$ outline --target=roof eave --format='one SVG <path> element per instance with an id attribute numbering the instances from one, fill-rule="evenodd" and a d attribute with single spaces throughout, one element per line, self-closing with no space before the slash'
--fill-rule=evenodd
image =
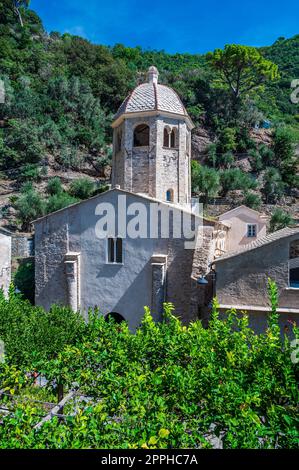
<path id="1" fill-rule="evenodd" d="M 191 119 L 188 115 L 185 115 L 177 113 L 173 113 L 161 110 L 154 110 L 150 111 L 143 111 L 131 112 L 123 113 L 114 120 L 111 125 L 112 129 L 117 127 L 122 123 L 124 119 L 128 119 L 137 117 L 158 116 L 160 115 L 177 119 L 177 118 L 185 120 L 190 130 L 194 129 L 196 127 L 195 126 Z"/>

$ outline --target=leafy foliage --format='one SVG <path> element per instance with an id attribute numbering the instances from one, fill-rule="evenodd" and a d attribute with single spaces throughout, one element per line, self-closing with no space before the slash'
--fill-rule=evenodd
<path id="1" fill-rule="evenodd" d="M 294 225 L 294 221 L 291 215 L 279 208 L 278 208 L 273 211 L 270 222 L 270 232 L 273 232 L 284 228 L 288 226 Z"/>
<path id="2" fill-rule="evenodd" d="M 124 322 L 120 325 L 90 312 L 88 325 L 66 309 L 55 307 L 48 314 L 23 302 L 14 296 L 7 301 L 2 298 L 0 305 L 0 335 L 7 343 L 7 361 L 0 366 L 1 387 L 20 395 L 36 398 L 24 367 L 41 372 L 48 380 L 48 396 L 42 397 L 46 402 L 53 398 L 57 383 L 63 384 L 65 393 L 76 383 L 81 393 L 89 397 L 89 404 L 68 404 L 63 413 L 76 414 L 61 422 L 55 417 L 36 431 L 32 428 L 48 412 L 37 403 L 19 400 L 11 414 L 3 418 L 0 430 L 0 447 L 5 448 L 185 448 L 211 447 L 210 440 L 214 434 L 221 436 L 225 448 L 295 448 L 297 444 L 298 367 L 291 362 L 291 347 L 288 339 L 281 339 L 277 321 L 277 289 L 271 282 L 269 288 L 272 305 L 268 329 L 264 334 L 256 335 L 248 325 L 248 317 L 244 315 L 240 317 L 232 310 L 223 319 L 219 318 L 217 302 L 214 302 L 212 318 L 208 330 L 198 321 L 184 327 L 175 315 L 172 304 L 164 304 L 164 321 L 156 324 L 147 308 L 140 328 L 133 334 Z M 15 340 L 19 327 L 23 344 Z M 7 314 L 13 331 L 8 329 Z"/>

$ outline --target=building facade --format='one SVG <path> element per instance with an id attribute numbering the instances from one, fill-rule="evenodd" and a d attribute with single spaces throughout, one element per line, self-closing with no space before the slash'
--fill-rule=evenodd
<path id="1" fill-rule="evenodd" d="M 227 251 L 235 251 L 252 242 L 266 235 L 267 225 L 267 217 L 264 215 L 254 210 L 243 205 L 241 205 L 219 216 L 219 221 L 227 225 L 229 229 L 227 239 L 227 243 L 226 245 Z"/>
<path id="2" fill-rule="evenodd" d="M 177 315 L 186 322 L 196 319 L 207 302 L 206 291 L 197 284 L 198 276 L 205 274 L 214 258 L 214 250 L 224 250 L 223 229 L 219 222 L 203 220 L 191 211 L 191 187 L 190 162 L 192 122 L 176 93 L 168 87 L 158 84 L 157 68 L 151 67 L 148 74 L 148 82 L 137 87 L 122 104 L 114 120 L 112 189 L 95 197 L 47 216 L 35 222 L 36 304 L 48 309 L 55 303 L 69 306 L 86 314 L 89 308 L 98 307 L 103 315 L 112 315 L 117 319 L 125 319 L 133 330 L 141 323 L 145 306 L 149 306 L 155 319 L 161 319 L 164 301 L 174 302 Z M 99 216 L 110 209 L 125 220 L 125 226 L 137 226 L 138 236 L 129 236 L 120 230 L 118 217 L 116 225 L 102 237 L 98 237 Z M 190 226 L 194 227 L 192 246 L 186 249 L 186 242 L 191 238 L 182 231 L 177 234 L 185 217 L 189 218 Z M 151 211 L 153 206 L 158 209 L 160 215 L 154 221 Z M 165 221 L 180 221 L 168 224 L 169 232 L 165 237 Z M 138 212 L 143 214 L 142 222 L 136 222 L 135 217 Z M 154 228 L 155 234 L 144 232 L 145 226 Z"/>
<path id="3" fill-rule="evenodd" d="M 264 331 L 269 311 L 269 298 L 267 288 L 269 278 L 276 282 L 278 288 L 280 321 L 282 329 L 290 327 L 288 320 L 298 322 L 299 312 L 299 227 L 282 229 L 259 239 L 234 252 L 229 252 L 215 261 L 216 271 L 216 293 L 222 312 L 232 308 L 241 312 L 244 311 L 248 312 L 251 324 L 258 331 Z"/>

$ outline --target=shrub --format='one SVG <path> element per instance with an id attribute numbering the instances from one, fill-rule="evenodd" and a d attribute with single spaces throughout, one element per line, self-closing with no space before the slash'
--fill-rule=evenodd
<path id="1" fill-rule="evenodd" d="M 278 208 L 273 211 L 273 212 L 271 216 L 270 223 L 270 232 L 273 232 L 284 228 L 288 226 L 294 225 L 294 221 L 291 215 L 279 208 Z"/>
<path id="2" fill-rule="evenodd" d="M 218 136 L 217 151 L 222 154 L 229 152 L 233 152 L 235 151 L 237 146 L 236 137 L 236 130 L 237 129 L 225 127 L 227 128 L 224 128 L 220 131 Z"/>
<path id="3" fill-rule="evenodd" d="M 41 170 L 39 166 L 40 165 L 32 164 L 27 164 L 22 167 L 21 167 L 20 171 L 18 175 L 18 181 L 21 182 L 31 181 L 36 182 L 40 180 L 41 178 Z"/>
<path id="4" fill-rule="evenodd" d="M 258 194 L 250 192 L 245 192 L 243 203 L 245 205 L 255 210 L 259 210 L 261 206 L 262 200 L 261 202 L 261 198 Z"/>
<path id="5" fill-rule="evenodd" d="M 0 448 L 150 448 L 210 448 L 213 433 L 221 437 L 224 448 L 298 448 L 297 416 L 298 392 L 298 366 L 291 361 L 291 345 L 288 338 L 281 339 L 278 323 L 278 299 L 276 286 L 271 281 L 269 288 L 271 303 L 267 332 L 256 335 L 249 326 L 248 316 L 244 314 L 238 316 L 234 310 L 227 312 L 223 319 L 219 318 L 217 301 L 213 302 L 211 320 L 206 330 L 199 320 L 184 326 L 174 314 L 174 307 L 170 304 L 164 304 L 163 322 L 155 323 L 147 307 L 141 326 L 133 334 L 125 323 L 108 322 L 96 312 L 90 312 L 88 324 L 78 315 L 63 307 L 53 307 L 48 313 L 23 301 L 13 294 L 8 301 L 0 297 L 0 336 L 7 346 L 7 362 L 0 365 L 0 377 L 1 387 L 21 395 L 21 400 L 14 396 L 13 409 L 10 414 L 1 418 L 0 435 Z M 54 417 L 37 431 L 33 428 L 47 412 L 37 401 L 24 400 L 24 396 L 36 398 L 36 387 L 30 386 L 27 370 L 41 372 L 48 380 L 46 401 L 51 401 L 59 383 L 67 392 L 76 384 L 80 392 L 88 397 L 88 403 L 78 400 L 65 404 L 64 414 L 70 415 L 65 421 Z M 293 331 L 298 336 L 298 330 L 294 326 Z"/>
<path id="6" fill-rule="evenodd" d="M 19 196 L 14 204 L 17 213 L 17 217 L 22 225 L 22 230 L 28 231 L 32 221 L 42 216 L 45 212 L 45 205 L 44 201 L 37 191 L 33 188 L 31 184 L 25 184 L 21 191 L 21 195 Z"/>
<path id="7" fill-rule="evenodd" d="M 261 155 L 258 150 L 254 149 L 251 149 L 249 152 L 249 160 L 253 171 L 258 172 L 262 170 L 263 168 L 263 160 Z"/>
<path id="8" fill-rule="evenodd" d="M 192 163 L 192 185 L 193 191 L 201 193 L 204 195 L 206 202 L 209 197 L 216 196 L 219 190 L 219 172 L 212 168 L 201 166 L 194 160 Z"/>
<path id="9" fill-rule="evenodd" d="M 75 180 L 71 183 L 69 191 L 71 195 L 72 196 L 79 199 L 88 199 L 93 194 L 95 187 L 94 182 L 86 178 L 80 178 L 76 180 Z"/>
<path id="10" fill-rule="evenodd" d="M 55 195 L 60 194 L 63 190 L 61 179 L 58 177 L 52 177 L 54 178 L 50 178 L 47 184 L 46 192 L 51 195 Z"/>
<path id="11" fill-rule="evenodd" d="M 61 193 L 51 195 L 46 201 L 45 203 L 46 207 L 45 211 L 47 214 L 50 213 L 54 212 L 74 204 L 79 201 L 79 199 L 72 196 L 65 192 L 61 192 Z"/>
<path id="12" fill-rule="evenodd" d="M 274 203 L 280 200 L 283 195 L 285 189 L 285 185 L 282 180 L 280 172 L 275 168 L 269 167 L 266 171 L 264 175 L 264 179 L 263 192 L 266 197 L 266 201 L 270 203 Z"/>
<path id="13" fill-rule="evenodd" d="M 233 190 L 244 190 L 255 189 L 257 186 L 257 184 L 253 177 L 246 173 L 245 173 L 238 168 L 233 168 L 231 169 L 223 170 L 220 174 L 220 181 L 222 189 L 223 194 L 226 195 L 228 191 Z"/>
<path id="14" fill-rule="evenodd" d="M 15 287 L 20 291 L 22 295 L 32 303 L 34 303 L 35 291 L 35 274 L 34 261 L 28 260 L 27 259 L 22 261 L 18 267 L 17 271 L 15 273 L 13 278 Z"/>

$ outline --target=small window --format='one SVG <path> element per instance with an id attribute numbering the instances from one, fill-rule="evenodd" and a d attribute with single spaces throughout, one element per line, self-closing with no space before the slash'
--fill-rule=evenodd
<path id="1" fill-rule="evenodd" d="M 149 126 L 148 126 L 145 124 L 141 124 L 136 127 L 134 133 L 134 147 L 147 146 L 149 146 Z"/>
<path id="2" fill-rule="evenodd" d="M 171 148 L 175 148 L 176 146 L 176 129 L 172 129 L 170 139 L 170 144 Z"/>
<path id="3" fill-rule="evenodd" d="M 169 148 L 170 144 L 170 140 L 169 129 L 170 128 L 166 127 L 164 129 L 164 135 L 163 146 Z"/>
<path id="4" fill-rule="evenodd" d="M 253 238 L 257 236 L 257 226 L 254 224 L 249 224 L 247 227 L 247 237 L 249 238 Z"/>
<path id="5" fill-rule="evenodd" d="M 299 290 L 299 266 L 298 268 L 290 269 L 290 287 L 294 288 L 298 288 Z"/>
<path id="6" fill-rule="evenodd" d="M 109 238 L 108 241 L 108 261 L 109 263 L 118 264 L 122 264 L 123 260 L 123 240 L 120 238 Z"/>
<path id="7" fill-rule="evenodd" d="M 166 201 L 169 202 L 173 202 L 174 197 L 173 196 L 173 191 L 174 190 L 171 189 L 167 190 L 166 195 Z"/>

